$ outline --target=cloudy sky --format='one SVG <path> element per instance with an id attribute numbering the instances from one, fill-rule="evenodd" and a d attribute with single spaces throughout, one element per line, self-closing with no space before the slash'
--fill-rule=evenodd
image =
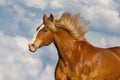
<path id="1" fill-rule="evenodd" d="M 84 17 L 85 21 L 91 22 L 88 26 L 90 30 L 86 35 L 86 39 L 93 45 L 98 47 L 102 47 L 104 48 L 109 47 L 120 46 L 120 0 L 0 0 L 0 80 L 54 80 L 54 71 L 58 58 L 56 49 L 52 43 L 49 47 L 44 47 L 38 50 L 34 54 L 28 51 L 27 45 L 32 38 L 34 36 L 36 27 L 40 25 L 42 22 L 42 17 L 45 12 L 48 16 L 51 12 L 52 14 L 60 16 L 63 12 L 67 11 L 70 12 L 74 14 L 79 13 Z"/>

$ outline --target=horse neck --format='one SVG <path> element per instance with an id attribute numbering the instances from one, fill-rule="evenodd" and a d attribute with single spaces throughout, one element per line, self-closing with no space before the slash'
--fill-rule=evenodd
<path id="1" fill-rule="evenodd" d="M 59 57 L 60 58 L 66 60 L 69 56 L 73 49 L 74 45 L 76 41 L 75 39 L 71 37 L 71 36 L 68 32 L 64 30 L 59 28 L 55 34 L 55 42 L 54 43 L 58 51 Z"/>
<path id="2" fill-rule="evenodd" d="M 55 42 L 54 43 L 57 49 L 59 57 L 59 59 L 65 61 L 63 62 L 71 60 L 70 56 L 71 57 L 72 55 L 72 58 L 76 58 L 77 55 L 77 59 L 82 59 L 84 54 L 85 57 L 86 53 L 89 53 L 89 51 L 94 49 L 94 47 L 85 40 L 83 41 L 79 41 L 71 37 L 71 35 L 66 31 L 62 29 L 58 29 L 56 33 L 55 34 Z"/>

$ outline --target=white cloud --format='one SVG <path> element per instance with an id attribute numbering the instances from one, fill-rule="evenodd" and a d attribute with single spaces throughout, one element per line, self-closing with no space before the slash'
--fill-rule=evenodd
<path id="1" fill-rule="evenodd" d="M 46 4 L 45 0 L 22 0 L 25 4 L 26 6 L 31 7 L 42 9 L 42 10 L 46 8 L 47 4 Z"/>
<path id="2" fill-rule="evenodd" d="M 48 65 L 47 65 L 45 69 L 45 71 L 43 71 L 41 75 L 39 80 L 54 80 L 54 71 L 53 73 L 54 70 L 52 66 Z"/>
<path id="3" fill-rule="evenodd" d="M 62 3 L 61 2 L 63 1 L 59 0 L 52 0 L 50 4 L 51 8 L 54 9 L 60 9 L 64 7 Z"/>
<path id="4" fill-rule="evenodd" d="M 116 34 L 120 34 L 119 29 L 120 31 L 120 25 L 119 27 L 120 23 L 119 11 L 117 9 L 116 3 L 112 0 L 104 0 L 106 1 L 100 0 L 96 0 L 98 1 L 93 0 L 92 1 L 88 1 L 87 3 L 87 1 L 83 1 L 84 4 L 86 4 L 79 7 L 81 7 L 81 11 L 83 15 L 84 15 L 86 19 L 92 23 L 90 24 L 94 29 L 95 30 L 103 32 Z M 96 4 L 93 4 L 94 3 Z"/>
<path id="5" fill-rule="evenodd" d="M 106 39 L 103 37 L 99 39 L 99 40 L 95 42 L 93 43 L 99 47 L 106 47 Z"/>
<path id="6" fill-rule="evenodd" d="M 99 0 L 100 3 L 104 5 L 110 5 L 108 4 L 112 1 L 110 0 Z"/>
<path id="7" fill-rule="evenodd" d="M 91 43 L 91 45 L 98 47 L 103 47 L 103 48 L 107 47 L 107 42 L 105 36 L 102 34 L 97 32 L 91 31 L 90 33 L 89 31 L 86 35 L 86 37 L 87 41 Z"/>
<path id="8" fill-rule="evenodd" d="M 120 36 L 119 38 L 115 37 L 113 37 L 109 39 L 109 44 L 110 42 L 109 46 L 120 46 Z"/>
<path id="9" fill-rule="evenodd" d="M 87 41 L 91 43 L 93 45 L 97 47 L 107 48 L 110 47 L 120 46 L 120 36 L 111 35 L 107 35 L 103 33 L 91 31 L 92 32 L 88 32 L 86 35 Z"/>
<path id="10" fill-rule="evenodd" d="M 0 5 L 3 6 L 8 6 L 14 4 L 14 0 L 8 1 L 10 0 L 0 0 Z"/>
<path id="11" fill-rule="evenodd" d="M 1 64 L 0 69 L 0 79 L 3 80 L 8 80 L 6 79 L 13 80 L 41 80 L 41 79 L 43 80 L 42 78 L 44 78 L 44 80 L 48 80 L 49 78 L 49 80 L 53 80 L 54 76 L 53 77 L 54 73 L 54 66 L 47 65 L 44 69 L 43 64 L 43 63 L 41 59 L 37 57 L 35 57 L 29 54 L 27 47 L 26 49 L 28 41 L 25 37 L 19 37 L 21 36 L 15 37 L 13 37 L 6 35 L 2 32 L 0 32 L 0 38 L 1 36 L 0 45 L 1 43 L 0 48 L 0 66 Z M 46 76 L 46 79 L 43 77 Z"/>
<path id="12" fill-rule="evenodd" d="M 1 5 L 5 3 L 5 0 L 0 0 L 0 5 Z"/>
<path id="13" fill-rule="evenodd" d="M 14 23 L 19 24 L 19 22 L 23 21 L 21 22 L 28 24 L 28 25 L 33 21 L 30 21 L 32 17 L 33 19 L 35 15 L 35 13 L 27 12 L 27 10 L 23 9 L 25 8 L 19 5 L 15 5 L 14 4 L 13 9 L 16 13 L 14 17 L 13 18 L 14 20 L 13 25 Z"/>
<path id="14" fill-rule="evenodd" d="M 28 50 L 27 46 L 28 48 L 28 42 L 29 42 L 26 38 L 22 37 L 14 37 L 14 38 L 16 42 L 20 49 L 21 47 L 21 50 L 26 51 L 27 50 L 28 52 L 27 48 Z"/>
<path id="15" fill-rule="evenodd" d="M 10 34 L 15 35 L 13 34 L 19 35 L 17 34 L 21 35 L 19 34 L 25 34 L 25 32 L 27 36 L 30 32 L 31 32 L 35 31 L 36 27 L 41 24 L 40 21 L 41 23 L 41 18 L 40 20 L 37 16 L 36 18 L 36 13 L 32 11 L 27 10 L 22 6 L 18 4 L 13 4 L 12 7 L 11 6 L 9 10 L 8 8 L 9 13 L 4 13 L 9 15 L 7 16 L 10 18 L 6 18 L 3 14 L 3 18 L 5 18 L 8 20 L 4 20 L 4 23 L 1 23 L 3 27 L 3 31 L 4 31 Z M 5 29 L 8 28 L 9 28 L 9 30 Z M 6 23 L 8 24 L 3 24 Z"/>

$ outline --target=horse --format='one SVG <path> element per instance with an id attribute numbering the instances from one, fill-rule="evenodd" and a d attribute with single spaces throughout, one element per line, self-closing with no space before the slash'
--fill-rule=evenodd
<path id="1" fill-rule="evenodd" d="M 88 29 L 85 24 L 87 23 L 81 21 L 81 17 L 80 14 L 74 14 L 74 15 L 68 12 L 64 12 L 60 17 L 61 18 L 57 18 L 52 14 L 50 14 L 49 18 L 45 13 L 43 16 L 43 23 L 39 26 L 37 28 L 37 32 L 33 40 L 28 46 L 28 47 L 31 52 L 35 52 L 38 49 L 44 46 L 47 46 L 53 42 L 58 52 L 58 62 L 56 66 L 55 73 L 55 80 L 116 80 L 120 79 L 120 46 L 108 48 L 102 48 L 96 47 L 91 44 L 86 40 L 85 35 L 89 30 Z"/>

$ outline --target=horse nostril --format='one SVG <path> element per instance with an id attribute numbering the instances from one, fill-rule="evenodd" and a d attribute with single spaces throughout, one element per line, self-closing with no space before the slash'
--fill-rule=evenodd
<path id="1" fill-rule="evenodd" d="M 34 44 L 33 44 L 28 45 L 34 48 L 37 49 L 36 45 Z"/>
<path id="2" fill-rule="evenodd" d="M 29 49 L 31 52 L 35 52 L 37 48 L 36 48 L 34 44 L 29 44 L 28 47 L 29 45 Z"/>
<path id="3" fill-rule="evenodd" d="M 29 44 L 29 46 L 28 44 L 29 48 L 34 47 L 34 44 Z"/>
<path id="4" fill-rule="evenodd" d="M 32 44 L 30 45 L 34 47 L 36 45 Z"/>

